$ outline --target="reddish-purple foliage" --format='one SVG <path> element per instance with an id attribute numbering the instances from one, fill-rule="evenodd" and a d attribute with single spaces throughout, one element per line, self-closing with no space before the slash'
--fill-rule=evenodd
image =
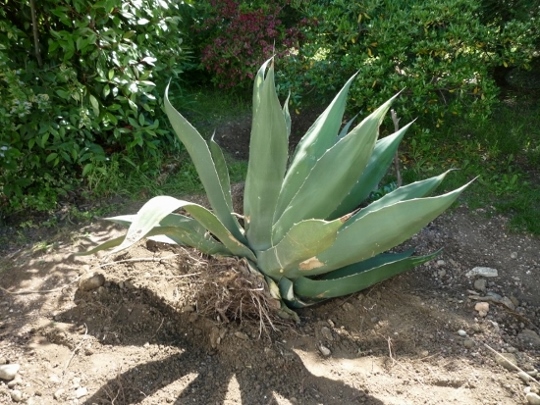
<path id="1" fill-rule="evenodd" d="M 206 70 L 213 74 L 213 80 L 219 87 L 228 88 L 249 83 L 263 61 L 274 55 L 279 56 L 285 55 L 297 46 L 302 37 L 300 29 L 302 22 L 296 27 L 285 27 L 280 17 L 288 1 L 267 0 L 264 5 L 251 7 L 241 6 L 240 1 L 230 0 L 209 0 L 214 15 L 205 19 L 200 27 L 201 32 L 207 31 L 213 34 L 208 40 L 202 51 L 202 63 Z"/>

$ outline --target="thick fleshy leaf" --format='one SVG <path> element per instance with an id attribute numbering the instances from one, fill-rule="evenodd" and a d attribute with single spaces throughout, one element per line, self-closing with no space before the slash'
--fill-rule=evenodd
<path id="1" fill-rule="evenodd" d="M 74 256 L 84 256 L 97 253 L 98 252 L 104 250 L 110 249 L 114 247 L 119 246 L 125 238 L 125 236 L 121 236 L 106 241 L 100 244 L 89 250 L 75 253 Z"/>
<path id="2" fill-rule="evenodd" d="M 279 281 L 279 289 L 282 300 L 286 303 L 289 308 L 293 308 L 297 309 L 306 307 L 313 304 L 305 302 L 298 298 L 294 291 L 294 285 L 292 281 L 284 277 Z"/>
<path id="3" fill-rule="evenodd" d="M 269 291 L 272 297 L 279 300 L 281 302 L 281 306 L 278 311 L 278 315 L 284 319 L 291 319 L 298 323 L 300 322 L 298 314 L 289 308 L 293 308 L 293 306 L 286 305 L 286 302 L 282 297 L 280 290 L 280 288 L 276 282 L 271 278 L 265 275 L 265 280 L 269 288 Z"/>
<path id="4" fill-rule="evenodd" d="M 263 63 L 259 69 L 256 75 L 254 80 L 253 93 L 253 115 L 259 107 L 261 100 L 262 91 L 262 87 L 264 83 L 266 72 L 269 64 L 273 62 L 273 58 L 270 58 Z"/>
<path id="5" fill-rule="evenodd" d="M 149 239 L 164 243 L 184 245 L 196 248 L 206 254 L 213 254 L 230 255 L 231 253 L 219 242 L 201 225 L 195 219 L 179 214 L 174 213 L 168 215 L 159 222 L 159 226 L 152 229 L 146 236 Z M 106 218 L 106 220 L 129 227 L 136 217 L 136 215 L 126 215 L 109 218 Z"/>
<path id="6" fill-rule="evenodd" d="M 267 250 L 260 252 L 256 252 L 257 256 L 258 266 L 264 274 L 277 279 L 286 276 L 289 269 L 295 267 L 301 262 L 329 248 L 335 241 L 337 233 L 347 218 L 342 218 L 330 222 L 322 220 L 306 220 L 294 225 L 281 241 L 275 246 Z"/>
<path id="7" fill-rule="evenodd" d="M 291 133 L 292 121 L 289 110 L 289 108 L 290 92 L 283 106 L 283 112 L 285 119 L 287 131 L 287 137 L 289 138 Z"/>
<path id="8" fill-rule="evenodd" d="M 326 279 L 318 279 L 316 280 L 305 277 L 300 277 L 294 281 L 294 294 L 303 302 L 314 300 L 318 302 L 322 300 L 346 295 L 360 291 L 380 282 L 411 269 L 434 258 L 440 252 L 436 252 L 431 254 L 423 256 L 411 256 L 409 254 L 402 258 L 396 257 L 387 257 L 385 261 L 378 257 L 348 267 L 343 277 L 329 278 L 333 275 L 330 273 Z"/>
<path id="9" fill-rule="evenodd" d="M 221 148 L 215 141 L 213 135 L 208 144 L 213 159 L 218 177 L 225 200 L 225 201 L 231 212 L 233 211 L 233 205 L 232 200 L 230 180 L 229 173 L 225 158 L 223 152 Z"/>
<path id="10" fill-rule="evenodd" d="M 385 137 L 377 141 L 369 162 L 362 174 L 350 192 L 342 201 L 336 210 L 331 214 L 330 218 L 336 218 L 351 212 L 357 208 L 370 194 L 377 186 L 388 170 L 392 162 L 399 145 L 406 131 L 411 124 L 409 124 L 393 134 Z"/>
<path id="11" fill-rule="evenodd" d="M 384 265 L 390 263 L 402 260 L 411 257 L 414 253 L 415 249 L 409 249 L 405 251 L 397 253 L 382 253 L 376 256 L 361 262 L 350 265 L 330 272 L 317 277 L 317 280 L 326 280 L 346 277 L 347 276 L 356 274 L 360 272 Z"/>
<path id="12" fill-rule="evenodd" d="M 275 219 L 279 218 L 283 213 L 294 196 L 319 158 L 337 141 L 338 133 L 341 126 L 346 104 L 346 100 L 349 89 L 356 75 L 355 73 L 344 86 L 325 111 L 321 114 L 299 142 L 284 181 L 277 208 L 275 215 Z"/>
<path id="13" fill-rule="evenodd" d="M 349 134 L 339 140 L 329 149 L 325 152 L 315 164 L 283 213 L 274 226 L 274 241 L 280 241 L 292 225 L 304 219 L 318 218 L 325 219 L 335 210 L 344 197 L 348 194 L 355 184 L 369 161 L 378 136 L 378 129 L 383 118 L 389 108 L 394 97 L 385 103 L 353 129 Z"/>
<path id="14" fill-rule="evenodd" d="M 272 246 L 271 232 L 277 200 L 285 173 L 288 157 L 288 139 L 286 119 L 276 93 L 274 81 L 274 73 L 272 65 L 268 70 L 264 81 L 258 87 L 258 91 L 254 96 L 254 108 L 248 167 L 244 193 L 244 215 L 247 238 L 251 247 L 255 250 L 265 250 Z M 260 80 L 260 70 L 256 80 Z"/>
<path id="15" fill-rule="evenodd" d="M 232 213 L 232 204 L 230 204 L 230 184 L 226 183 L 227 177 L 219 173 L 211 151 L 207 143 L 198 132 L 171 104 L 168 97 L 168 90 L 169 86 L 166 87 L 164 103 L 165 110 L 173 128 L 181 142 L 184 144 L 194 164 L 207 194 L 208 199 L 217 216 L 220 220 L 238 240 L 245 242 L 245 238 L 238 222 Z M 222 162 L 218 162 L 219 170 L 223 170 L 222 166 Z"/>
<path id="16" fill-rule="evenodd" d="M 159 196 L 151 199 L 140 209 L 129 228 L 124 241 L 112 253 L 118 252 L 131 246 L 149 234 L 152 229 L 159 226 L 162 220 L 176 210 L 182 208 L 187 212 L 212 234 L 234 255 L 247 258 L 251 260 L 256 260 L 252 251 L 236 239 L 233 234 L 229 231 L 213 213 L 200 205 L 166 196 Z"/>
<path id="17" fill-rule="evenodd" d="M 351 126 L 358 116 L 358 114 L 357 114 L 344 125 L 340 131 L 339 136 L 338 134 L 338 139 L 343 137 L 347 135 L 349 131 Z"/>
<path id="18" fill-rule="evenodd" d="M 326 273 L 330 271 L 368 259 L 388 250 L 410 238 L 449 207 L 470 183 L 441 196 L 413 199 L 399 202 L 368 213 L 368 214 L 357 219 L 353 216 L 340 230 L 334 244 L 328 249 L 319 255 L 300 263 L 295 273 L 289 271 L 289 278 L 296 278 L 302 276 L 310 277 Z"/>
<path id="19" fill-rule="evenodd" d="M 448 170 L 440 175 L 414 182 L 396 189 L 370 204 L 356 213 L 351 217 L 351 221 L 354 221 L 372 212 L 401 201 L 424 197 L 432 192 L 441 184 L 445 177 L 451 170 Z"/>
<path id="20" fill-rule="evenodd" d="M 169 243 L 193 247 L 206 254 L 231 255 L 231 252 L 226 249 L 224 245 L 211 237 L 211 235 L 202 235 L 198 233 L 190 233 L 182 229 L 174 227 L 165 227 L 159 226 L 154 228 L 145 236 L 149 239 L 165 243 Z M 88 255 L 93 254 L 103 250 L 107 250 L 121 245 L 125 239 L 124 235 L 105 242 L 85 252 L 76 253 L 75 256 Z"/>

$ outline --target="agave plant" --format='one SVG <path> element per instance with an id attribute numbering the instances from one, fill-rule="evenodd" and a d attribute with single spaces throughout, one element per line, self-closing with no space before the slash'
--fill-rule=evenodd
<path id="1" fill-rule="evenodd" d="M 250 144 L 250 154 L 244 192 L 243 217 L 233 212 L 230 182 L 224 154 L 213 138 L 208 141 L 170 104 L 167 88 L 165 96 L 165 110 L 176 133 L 190 154 L 207 194 L 212 210 L 197 204 L 167 196 L 157 196 L 148 201 L 136 215 L 120 216 L 108 220 L 129 226 L 126 235 L 104 243 L 91 250 L 87 254 L 114 247 L 113 253 L 126 249 L 145 237 L 193 247 L 209 255 L 227 255 L 245 258 L 250 268 L 264 277 L 273 296 L 281 301 L 283 309 L 304 307 L 327 299 L 357 292 L 432 259 L 437 253 L 414 257 L 412 250 L 396 253 L 387 251 L 411 237 L 451 205 L 467 185 L 445 194 L 427 197 L 442 181 L 447 173 L 401 187 L 368 204 L 369 196 L 384 176 L 403 136 L 410 124 L 390 135 L 378 140 L 379 127 L 394 98 L 389 100 L 352 129 L 351 121 L 342 127 L 346 96 L 354 76 L 347 83 L 303 137 L 290 161 L 288 156 L 291 119 L 287 105 L 281 106 L 275 90 L 273 64 L 271 60 L 263 64 L 256 76 L 253 93 L 253 120 Z"/>

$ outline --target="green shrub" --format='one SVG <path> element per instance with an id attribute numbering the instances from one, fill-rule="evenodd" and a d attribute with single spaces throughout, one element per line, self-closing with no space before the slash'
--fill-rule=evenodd
<path id="1" fill-rule="evenodd" d="M 311 88 L 317 88 L 317 93 L 334 91 L 344 79 L 359 70 L 358 80 L 351 90 L 352 106 L 371 111 L 397 91 L 405 89 L 396 106 L 399 115 L 408 119 L 420 117 L 424 124 L 438 127 L 451 118 L 481 120 L 488 117 L 497 101 L 498 89 L 492 74 L 497 66 L 527 67 L 537 50 L 540 24 L 535 14 L 526 19 L 512 19 L 505 21 L 483 18 L 481 2 L 473 0 L 431 0 L 427 1 L 373 0 L 354 2 L 343 0 L 305 2 L 302 9 L 307 18 L 315 18 L 319 22 L 303 32 L 306 39 L 296 55 L 291 55 L 284 63 L 281 79 L 289 81 L 282 88 L 287 91 L 292 87 L 307 94 Z M 309 103 L 309 95 L 302 100 Z"/>
<path id="2" fill-rule="evenodd" d="M 212 83 L 220 88 L 243 90 L 248 89 L 253 77 L 253 73 L 262 62 L 273 55 L 286 55 L 292 49 L 297 47 L 302 38 L 301 29 L 308 21 L 300 21 L 294 9 L 290 6 L 291 0 L 281 1 L 274 0 L 246 2 L 235 0 L 210 0 L 195 3 L 191 15 L 193 19 L 193 45 L 197 50 L 201 65 L 204 70 L 210 73 Z"/>
<path id="3" fill-rule="evenodd" d="M 182 50 L 182 28 L 178 9 L 183 3 L 153 0 L 135 1 L 111 0 L 48 0 L 37 2 L 23 1 L 5 3 L 0 9 L 0 133 L 0 204 L 6 212 L 26 208 L 46 210 L 55 206 L 58 197 L 79 184 L 80 179 L 103 167 L 112 153 L 121 152 L 150 154 L 165 142 L 171 142 L 160 106 L 164 83 L 157 82 L 157 77 L 175 77 L 181 70 L 187 54 Z"/>

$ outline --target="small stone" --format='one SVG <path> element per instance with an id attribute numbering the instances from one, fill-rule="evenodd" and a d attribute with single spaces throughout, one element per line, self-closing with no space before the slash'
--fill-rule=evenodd
<path id="1" fill-rule="evenodd" d="M 479 302 L 475 304 L 475 309 L 479 314 L 479 316 L 483 317 L 487 316 L 487 314 L 489 311 L 489 303 L 485 302 Z"/>
<path id="2" fill-rule="evenodd" d="M 11 398 L 13 402 L 21 402 L 23 399 L 23 395 L 21 391 L 19 390 L 12 390 L 11 393 Z"/>
<path id="3" fill-rule="evenodd" d="M 327 357 L 331 355 L 331 353 L 330 349 L 325 346 L 321 344 L 319 347 L 319 350 L 324 357 Z"/>
<path id="4" fill-rule="evenodd" d="M 516 259 L 518 256 L 517 252 L 512 252 L 510 256 L 512 259 Z"/>
<path id="5" fill-rule="evenodd" d="M 350 304 L 352 303 L 347 302 L 343 304 L 343 309 L 346 311 L 354 311 L 355 309 L 354 305 Z"/>
<path id="6" fill-rule="evenodd" d="M 517 335 L 517 339 L 523 343 L 525 345 L 529 347 L 536 348 L 540 348 L 540 336 L 534 331 L 529 329 L 525 329 Z"/>
<path id="7" fill-rule="evenodd" d="M 520 303 L 518 299 L 513 296 L 510 296 L 509 298 L 512 302 L 516 308 L 518 307 Z"/>
<path id="8" fill-rule="evenodd" d="M 104 285 L 105 281 L 105 276 L 100 273 L 94 273 L 93 275 L 89 275 L 82 277 L 79 281 L 79 289 L 83 291 L 90 291 L 98 288 Z"/>
<path id="9" fill-rule="evenodd" d="M 503 352 L 502 357 L 498 355 L 496 357 L 496 363 L 503 367 L 504 368 L 511 371 L 515 371 L 515 365 L 517 365 L 517 359 L 515 355 L 510 353 L 504 353 Z"/>
<path id="10" fill-rule="evenodd" d="M 240 339 L 245 340 L 249 340 L 249 336 L 247 334 L 240 331 L 237 331 L 233 334 Z"/>
<path id="11" fill-rule="evenodd" d="M 491 291 L 487 293 L 487 295 L 492 301 L 499 302 L 501 301 L 503 297 L 499 294 L 496 293 L 492 291 Z"/>
<path id="12" fill-rule="evenodd" d="M 515 310 L 515 306 L 511 299 L 505 296 L 499 301 L 503 304 L 508 308 L 512 310 Z"/>
<path id="13" fill-rule="evenodd" d="M 438 266 L 443 266 L 447 263 L 443 260 L 438 260 L 437 263 Z"/>
<path id="14" fill-rule="evenodd" d="M 20 385 L 22 384 L 22 380 L 20 376 L 21 375 L 16 375 L 14 379 L 13 379 L 7 383 L 8 388 L 12 389 L 13 388 L 18 385 Z"/>
<path id="15" fill-rule="evenodd" d="M 529 405 L 540 405 L 540 397 L 538 394 L 530 392 L 526 395 L 526 399 Z"/>
<path id="16" fill-rule="evenodd" d="M 86 387 L 79 387 L 75 392 L 75 396 L 77 399 L 87 395 L 88 393 L 88 391 Z"/>
<path id="17" fill-rule="evenodd" d="M 328 327 L 324 327 L 322 328 L 321 329 L 321 334 L 325 340 L 329 341 L 333 341 L 334 339 L 331 331 Z"/>
<path id="18" fill-rule="evenodd" d="M 473 348 L 475 344 L 474 340 L 473 340 L 469 338 L 465 338 L 463 342 L 463 346 L 468 349 L 469 349 Z"/>
<path id="19" fill-rule="evenodd" d="M 438 274 L 439 278 L 443 278 L 446 274 L 447 273 L 445 269 L 440 269 L 439 271 L 438 269 Z"/>
<path id="20" fill-rule="evenodd" d="M 466 337 L 467 336 L 467 332 L 465 330 L 461 329 L 457 331 L 458 335 L 462 337 Z"/>
<path id="21" fill-rule="evenodd" d="M 474 281 L 474 289 L 478 291 L 485 292 L 486 290 L 487 284 L 487 280 L 484 278 L 479 278 Z"/>
<path id="22" fill-rule="evenodd" d="M 49 378 L 49 380 L 53 383 L 58 384 L 62 382 L 61 378 L 55 374 L 51 374 Z"/>
<path id="23" fill-rule="evenodd" d="M 63 398 L 65 391 L 65 390 L 61 388 L 59 389 L 53 393 L 53 397 L 58 401 L 59 401 Z"/>
<path id="24" fill-rule="evenodd" d="M 5 365 L 0 365 L 0 379 L 8 381 L 10 381 L 14 379 L 16 375 L 20 368 L 20 364 L 3 364 Z"/>
<path id="25" fill-rule="evenodd" d="M 490 278 L 498 277 L 498 271 L 495 269 L 487 267 L 474 267 L 473 269 L 466 273 L 466 277 L 471 277 L 478 276 Z"/>
<path id="26" fill-rule="evenodd" d="M 520 371 L 518 374 L 518 377 L 525 383 L 527 383 L 533 380 L 533 377 L 524 371 Z"/>
<path id="27" fill-rule="evenodd" d="M 481 325 L 477 323 L 474 323 L 472 326 L 473 331 L 476 333 L 481 333 L 483 330 Z"/>
<path id="28" fill-rule="evenodd" d="M 75 389 L 80 387 L 81 382 L 81 378 L 79 377 L 75 377 L 75 379 L 74 377 L 72 381 L 73 387 L 74 389 L 75 387 Z"/>
<path id="29" fill-rule="evenodd" d="M 0 357 L 0 365 L 3 365 L 8 363 L 7 359 L 4 357 Z"/>

